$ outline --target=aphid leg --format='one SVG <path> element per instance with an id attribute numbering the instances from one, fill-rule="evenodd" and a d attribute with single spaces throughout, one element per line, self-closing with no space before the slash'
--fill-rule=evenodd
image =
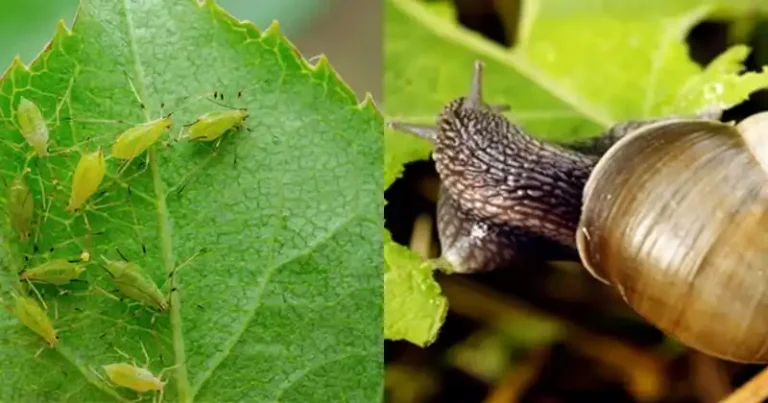
<path id="1" fill-rule="evenodd" d="M 87 230 L 86 241 L 87 247 L 88 249 L 92 249 L 92 237 L 91 239 L 92 230 L 88 219 L 87 214 L 84 210 L 82 213 L 82 216 Z"/>
<path id="2" fill-rule="evenodd" d="M 237 154 L 238 146 L 238 135 L 233 135 L 233 151 L 234 155 L 233 162 L 233 167 L 237 167 L 238 152 Z M 238 132 L 242 130 L 246 130 L 250 132 L 250 129 L 246 128 L 244 123 L 236 127 L 231 130 L 233 133 Z M 224 136 L 222 136 L 217 142 L 215 146 L 215 150 L 218 150 L 219 145 Z"/>
<path id="3" fill-rule="evenodd" d="M 237 153 L 237 137 L 239 136 L 235 136 L 235 139 L 233 139 L 234 147 L 234 154 L 233 163 L 233 167 L 236 167 L 237 165 L 238 154 Z"/>
<path id="4" fill-rule="evenodd" d="M 386 124 L 387 128 L 419 137 L 434 143 L 437 136 L 437 128 L 433 126 L 407 123 L 399 121 L 388 121 Z"/>
<path id="5" fill-rule="evenodd" d="M 28 280 L 26 280 L 26 281 L 36 295 L 40 301 L 45 311 L 47 312 L 48 310 L 47 306 L 41 295 L 33 284 Z"/>
<path id="6" fill-rule="evenodd" d="M 149 368 L 150 360 L 149 356 L 143 342 L 140 341 L 140 346 L 141 348 L 146 361 L 145 362 L 144 368 Z"/>
<path id="7" fill-rule="evenodd" d="M 50 215 L 50 210 L 53 203 L 53 200 L 49 200 L 48 203 L 45 203 L 45 198 L 44 189 L 43 192 L 43 198 L 42 196 L 43 201 L 44 213 L 42 219 L 41 217 L 42 222 L 39 224 L 41 225 L 47 222 L 48 219 Z M 35 241 L 36 240 L 37 241 L 39 233 L 39 231 L 36 231 Z M 42 183 L 41 185 L 41 190 L 42 188 Z"/>
<path id="8" fill-rule="evenodd" d="M 136 211 L 132 202 L 132 197 L 131 199 L 132 192 L 130 186 L 128 186 L 127 191 L 127 200 L 133 221 L 134 225 L 132 228 L 142 247 L 142 252 L 145 257 L 146 255 L 146 248 L 145 244 L 143 240 L 139 229 L 142 228 L 138 221 L 137 214 L 136 216 Z"/>
<path id="9" fill-rule="evenodd" d="M 126 358 L 131 361 L 132 365 L 136 366 L 136 363 L 135 359 L 126 353 L 117 348 L 116 346 L 112 345 L 113 349 L 120 355 Z"/>
<path id="10" fill-rule="evenodd" d="M 202 248 L 194 254 L 179 265 L 170 272 L 166 281 L 170 286 L 170 292 L 173 292 L 177 290 L 173 286 L 173 281 L 175 277 L 180 271 L 183 268 L 188 265 L 196 258 L 200 255 L 208 253 L 208 248 Z M 165 288 L 166 284 L 164 282 L 162 288 Z"/>
<path id="11" fill-rule="evenodd" d="M 212 148 L 213 157 L 214 156 L 218 155 L 218 150 L 223 138 L 226 137 L 223 135 L 217 139 L 214 144 Z"/>
<path id="12" fill-rule="evenodd" d="M 196 173 L 200 170 L 206 165 L 208 161 L 204 163 L 198 164 L 188 173 L 179 181 L 179 183 L 169 188 L 168 193 L 175 192 L 179 196 L 182 192 L 188 185 L 191 181 L 192 178 L 194 178 Z"/>
<path id="13" fill-rule="evenodd" d="M 91 366 L 89 364 L 88 368 L 105 384 L 111 387 L 114 387 L 112 383 L 107 380 L 95 369 Z"/>
<path id="14" fill-rule="evenodd" d="M 125 75 L 131 90 L 135 98 L 139 103 L 142 110 L 146 110 L 146 107 L 139 94 L 129 74 L 123 69 L 121 69 Z"/>
<path id="15" fill-rule="evenodd" d="M 139 165 L 139 170 L 128 178 L 125 178 L 126 183 L 127 182 L 143 174 L 149 167 L 150 160 L 150 156 L 149 152 L 145 152 L 145 157 L 143 161 Z M 129 159 L 124 162 L 121 166 L 117 174 L 119 178 L 122 174 L 127 168 L 134 159 Z"/>
<path id="16" fill-rule="evenodd" d="M 117 177 L 121 177 L 124 172 L 130 165 L 134 158 L 130 158 L 123 161 L 119 166 L 117 172 Z M 148 157 L 148 152 L 147 154 L 147 159 Z"/>

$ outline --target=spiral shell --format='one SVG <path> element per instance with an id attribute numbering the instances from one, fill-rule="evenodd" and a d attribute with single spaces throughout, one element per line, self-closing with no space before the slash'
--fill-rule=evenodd
<path id="1" fill-rule="evenodd" d="M 595 277 L 615 287 L 627 303 L 640 315 L 663 331 L 687 345 L 710 355 L 737 362 L 768 362 L 768 235 L 768 113 L 761 113 L 745 120 L 738 125 L 695 119 L 657 123 L 641 128 L 617 142 L 597 163 L 584 189 L 583 208 L 576 236 L 581 261 Z"/>

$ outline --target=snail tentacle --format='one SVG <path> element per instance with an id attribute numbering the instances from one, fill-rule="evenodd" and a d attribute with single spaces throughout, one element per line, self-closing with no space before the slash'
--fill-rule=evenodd
<path id="1" fill-rule="evenodd" d="M 433 126 L 416 124 L 403 122 L 395 120 L 387 121 L 387 128 L 416 136 L 434 143 L 436 136 L 437 128 Z"/>
<path id="2" fill-rule="evenodd" d="M 559 146 L 543 142 L 525 133 L 522 128 L 500 114 L 509 106 L 486 104 L 482 97 L 482 63 L 476 62 L 469 96 L 458 98 L 446 105 L 438 117 L 436 128 L 397 122 L 389 122 L 391 128 L 431 139 L 434 144 L 433 158 L 442 183 L 440 207 L 438 211 L 438 230 L 444 257 L 464 272 L 492 270 L 507 265 L 513 257 L 543 253 L 549 258 L 559 249 L 572 260 L 578 260 L 574 235 L 580 214 L 582 189 L 597 159 Z"/>

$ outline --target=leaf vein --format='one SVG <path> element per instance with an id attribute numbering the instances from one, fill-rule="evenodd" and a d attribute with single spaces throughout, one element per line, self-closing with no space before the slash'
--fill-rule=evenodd
<path id="1" fill-rule="evenodd" d="M 355 351 L 326 359 L 312 364 L 300 370 L 296 371 L 292 374 L 288 376 L 286 380 L 279 386 L 275 396 L 274 401 L 278 401 L 286 391 L 290 389 L 291 386 L 301 380 L 313 370 L 328 364 L 354 357 L 372 355 L 379 355 L 380 351 Z"/>
<path id="2" fill-rule="evenodd" d="M 224 349 L 211 360 L 214 363 L 200 377 L 200 379 L 192 389 L 192 397 L 196 396 L 206 381 L 211 378 L 213 374 L 220 366 L 223 361 L 231 355 L 233 348 L 242 337 L 253 318 L 261 305 L 261 300 L 270 281 L 272 276 L 277 269 L 311 253 L 324 244 L 359 217 L 359 213 L 356 212 L 340 222 L 327 233 L 303 249 L 291 256 L 271 266 L 266 270 L 261 283 L 259 286 L 258 293 L 244 321 L 242 326 L 226 344 Z"/>

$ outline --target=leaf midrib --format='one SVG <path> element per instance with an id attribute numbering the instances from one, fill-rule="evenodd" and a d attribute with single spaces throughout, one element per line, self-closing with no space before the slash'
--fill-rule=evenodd
<path id="1" fill-rule="evenodd" d="M 170 304 L 169 311 L 172 334 L 172 340 L 174 355 L 175 377 L 179 402 L 186 403 L 193 402 L 186 364 L 182 326 L 180 293 L 178 289 L 170 290 Z M 155 148 L 151 147 L 148 151 L 156 200 L 156 205 L 162 262 L 165 271 L 169 276 L 173 273 L 174 261 L 170 228 L 168 224 L 169 216 L 165 198 L 164 185 L 160 176 L 160 169 Z M 133 68 L 136 79 L 134 85 L 136 91 L 142 100 L 147 99 L 144 71 L 138 51 L 134 26 L 128 7 L 127 0 L 123 0 L 121 3 L 125 17 L 130 53 L 133 63 Z M 143 109 L 146 121 L 152 120 L 148 107 Z"/>

